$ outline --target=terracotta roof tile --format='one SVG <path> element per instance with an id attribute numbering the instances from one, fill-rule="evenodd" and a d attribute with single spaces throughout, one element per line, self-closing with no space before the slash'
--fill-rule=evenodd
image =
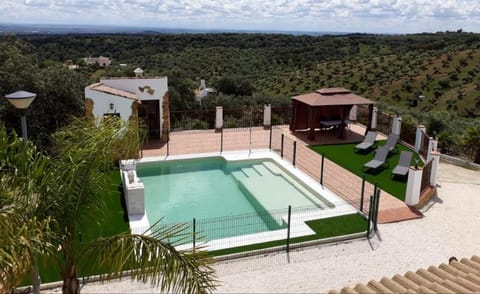
<path id="1" fill-rule="evenodd" d="M 88 87 L 89 89 L 109 94 L 126 98 L 140 102 L 140 100 L 138 96 L 134 93 L 129 92 L 121 90 L 106 86 L 102 83 L 97 83 L 89 86 Z"/>
<path id="2" fill-rule="evenodd" d="M 346 105 L 355 105 L 374 104 L 375 102 L 366 98 L 360 96 L 353 93 L 349 90 L 342 88 L 323 88 L 311 93 L 295 96 L 291 98 L 311 106 L 323 106 Z"/>
<path id="3" fill-rule="evenodd" d="M 463 258 L 460 262 L 456 261 L 451 261 L 448 265 L 443 263 L 437 267 L 431 266 L 426 270 L 421 268 L 415 273 L 409 271 L 403 276 L 397 274 L 391 279 L 383 277 L 379 282 L 373 280 L 366 285 L 362 284 L 358 284 L 353 288 L 349 287 L 345 287 L 340 291 L 331 290 L 329 293 L 367 293 L 374 289 L 380 292 L 409 293 L 480 293 L 480 257 L 474 256 L 470 259 Z"/>

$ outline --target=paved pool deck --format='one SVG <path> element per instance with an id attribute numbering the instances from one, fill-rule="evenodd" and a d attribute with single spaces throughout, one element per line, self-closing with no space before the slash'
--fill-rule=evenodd
<path id="1" fill-rule="evenodd" d="M 362 141 L 366 129 L 363 125 L 351 123 L 346 133 L 346 137 L 342 139 L 337 138 L 336 133 L 332 131 L 317 131 L 316 139 L 312 141 L 307 139 L 308 131 L 301 131 L 291 132 L 287 125 L 277 126 L 272 129 L 272 136 L 270 140 L 270 129 L 261 127 L 232 129 L 224 129 L 223 132 L 212 130 L 202 130 L 171 132 L 169 144 L 153 141 L 147 142 L 142 151 L 142 157 L 159 157 L 171 155 L 218 152 L 220 154 L 226 151 L 263 149 L 271 146 L 273 151 L 280 152 L 281 140 L 281 133 L 284 137 L 284 146 L 283 159 L 292 162 L 293 156 L 293 142 L 296 142 L 296 167 L 316 180 L 320 181 L 319 171 L 321 163 L 321 156 L 306 146 L 312 145 L 354 143 Z M 361 200 L 360 192 L 362 179 L 356 175 L 330 161 L 326 158 L 324 162 L 325 173 L 323 181 L 325 186 L 350 204 L 359 209 Z M 402 201 L 382 190 L 379 210 L 378 223 L 386 223 L 421 218 L 422 214 L 415 209 L 408 206 Z M 363 209 L 368 212 L 369 196 L 373 194 L 373 185 L 366 182 Z M 377 140 L 386 139 L 385 135 L 379 133 Z"/>

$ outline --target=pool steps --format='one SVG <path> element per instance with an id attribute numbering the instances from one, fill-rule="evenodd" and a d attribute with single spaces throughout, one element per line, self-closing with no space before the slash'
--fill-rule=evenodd
<path id="1" fill-rule="evenodd" d="M 241 168 L 241 170 L 248 176 L 246 177 L 252 178 L 260 176 L 262 176 L 262 174 L 258 173 L 254 168 L 246 167 L 245 168 Z"/>
<path id="2" fill-rule="evenodd" d="M 285 173 L 282 172 L 281 169 L 271 162 L 265 162 L 263 163 L 262 163 L 269 171 L 275 175 L 281 176 L 288 182 L 296 189 L 308 198 L 314 203 L 318 204 L 322 209 L 326 209 L 331 208 L 331 204 L 330 206 L 329 203 L 325 203 L 321 197 L 317 197 L 315 192 L 313 192 L 309 189 L 308 189 L 303 185 L 299 183 L 295 180 L 289 175 Z"/>
<path id="3" fill-rule="evenodd" d="M 270 193 L 275 193 L 272 189 L 273 186 L 288 195 L 290 193 L 294 193 L 293 189 L 294 189 L 302 193 L 308 199 L 311 204 L 305 203 L 305 206 L 316 205 L 323 210 L 330 208 L 331 206 L 302 185 L 297 182 L 288 174 L 283 171 L 273 163 L 267 161 L 262 163 L 256 164 L 251 167 L 241 168 L 239 170 L 230 172 L 236 180 L 242 190 L 248 195 L 247 199 L 256 207 L 260 207 L 263 211 L 266 207 L 270 207 L 270 210 L 275 209 L 285 209 L 292 203 L 289 203 L 288 198 L 262 197 L 256 198 L 252 195 L 259 195 Z M 277 182 L 270 182 L 263 176 L 268 174 L 282 177 L 291 185 L 284 185 L 279 187 Z M 280 218 L 275 220 L 279 226 L 284 225 L 284 221 Z"/>

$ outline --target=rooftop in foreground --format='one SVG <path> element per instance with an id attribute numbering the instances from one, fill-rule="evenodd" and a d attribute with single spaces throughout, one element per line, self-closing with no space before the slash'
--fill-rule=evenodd
<path id="1" fill-rule="evenodd" d="M 426 269 L 421 268 L 415 272 L 410 271 L 403 275 L 397 274 L 391 278 L 384 277 L 380 281 L 372 280 L 366 284 L 360 283 L 355 285 L 354 288 L 344 287 L 340 292 L 330 291 L 331 294 L 338 293 L 348 294 L 363 293 L 458 293 L 480 293 L 480 257 L 475 255 L 469 259 L 463 257 L 459 262 L 456 258 L 447 264 L 443 263 L 438 266 L 431 266 Z"/>

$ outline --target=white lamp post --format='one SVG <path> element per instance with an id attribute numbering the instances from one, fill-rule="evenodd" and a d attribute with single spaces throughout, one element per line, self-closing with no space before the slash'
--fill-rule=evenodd
<path id="1" fill-rule="evenodd" d="M 22 111 L 21 118 L 22 137 L 26 140 L 28 138 L 27 133 L 26 110 L 30 105 L 37 95 L 34 93 L 29 92 L 25 91 L 19 91 L 6 95 L 5 96 L 9 102 L 13 105 L 18 109 Z"/>

